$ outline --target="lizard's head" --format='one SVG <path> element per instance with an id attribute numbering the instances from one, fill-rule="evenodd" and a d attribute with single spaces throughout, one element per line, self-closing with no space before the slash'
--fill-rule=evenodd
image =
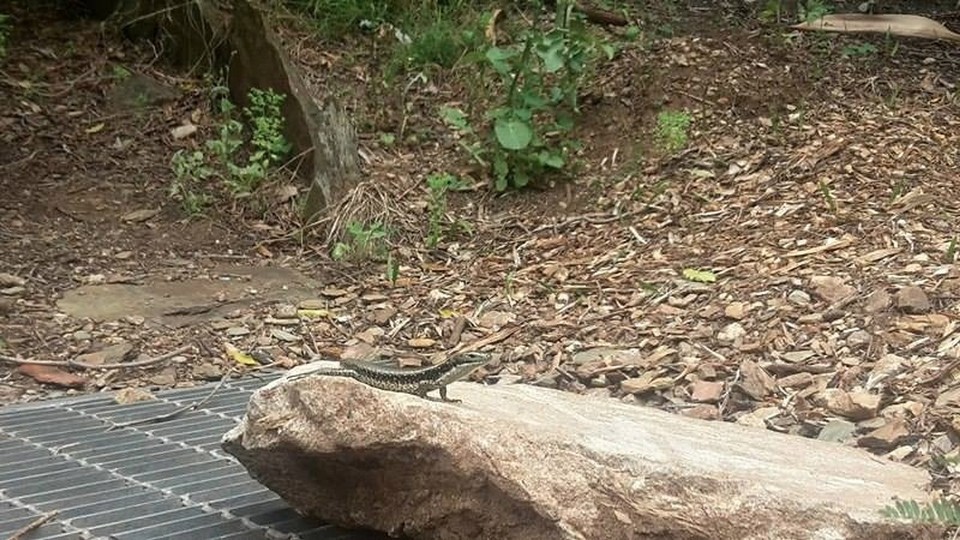
<path id="1" fill-rule="evenodd" d="M 442 377 L 442 384 L 448 384 L 466 377 L 481 366 L 489 362 L 491 358 L 489 354 L 474 352 L 467 352 L 450 357 L 444 365 L 450 367 Z"/>
<path id="2" fill-rule="evenodd" d="M 489 362 L 491 358 L 490 354 L 478 352 L 468 352 L 456 355 L 448 361 L 458 366 L 466 367 L 470 366 L 475 368 L 483 365 Z"/>

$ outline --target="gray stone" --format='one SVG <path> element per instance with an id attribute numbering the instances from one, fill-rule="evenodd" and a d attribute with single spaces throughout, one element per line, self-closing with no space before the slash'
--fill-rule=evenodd
<path id="1" fill-rule="evenodd" d="M 864 311 L 869 314 L 872 314 L 882 312 L 886 310 L 891 306 L 892 302 L 890 295 L 884 289 L 877 289 L 870 294 L 867 298 L 864 305 Z"/>
<path id="2" fill-rule="evenodd" d="M 612 364 L 635 365 L 641 365 L 644 356 L 637 348 L 628 348 L 596 347 L 576 352 L 572 356 L 571 363 L 578 366 L 597 361 L 604 361 Z"/>
<path id="3" fill-rule="evenodd" d="M 300 336 L 294 334 L 280 329 L 272 329 L 271 332 L 271 336 L 275 339 L 285 342 L 292 343 L 297 342 L 301 340 Z"/>
<path id="4" fill-rule="evenodd" d="M 279 319 L 296 319 L 298 316 L 297 308 L 294 304 L 285 303 L 277 306 L 275 313 L 275 317 Z"/>
<path id="5" fill-rule="evenodd" d="M 199 364 L 192 367 L 191 371 L 193 378 L 204 380 L 215 380 L 220 379 L 223 375 L 220 368 L 212 363 L 205 362 L 200 364 Z"/>
<path id="6" fill-rule="evenodd" d="M 850 439 L 855 433 L 857 429 L 856 424 L 848 421 L 837 419 L 833 419 L 826 424 L 821 430 L 817 437 L 818 440 L 829 442 L 844 442 Z"/>
<path id="7" fill-rule="evenodd" d="M 21 287 L 26 285 L 27 280 L 19 276 L 14 275 L 9 273 L 0 272 L 0 287 Z"/>
<path id="8" fill-rule="evenodd" d="M 861 391 L 847 392 L 838 388 L 830 388 L 821 392 L 818 397 L 821 403 L 832 413 L 855 420 L 866 420 L 876 416 L 879 408 L 880 396 Z"/>
<path id="9" fill-rule="evenodd" d="M 82 363 L 97 366 L 105 364 L 110 364 L 119 363 L 130 358 L 133 352 L 133 344 L 126 342 L 121 342 L 93 352 L 83 354 L 77 357 L 77 360 Z"/>
<path id="10" fill-rule="evenodd" d="M 177 371 L 175 367 L 169 366 L 149 376 L 147 379 L 151 384 L 165 388 L 170 388 L 177 382 Z"/>
<path id="11" fill-rule="evenodd" d="M 833 276 L 812 276 L 810 281 L 814 294 L 825 301 L 833 303 L 843 300 L 856 292 L 855 288 L 845 283 L 844 279 Z"/>
<path id="12" fill-rule="evenodd" d="M 799 290 L 794 290 L 788 294 L 787 300 L 792 303 L 799 306 L 806 306 L 811 303 L 811 299 L 810 295 L 803 291 Z"/>
<path id="13" fill-rule="evenodd" d="M 856 330 L 846 337 L 846 344 L 853 350 L 857 350 L 870 344 L 872 337 L 869 332 L 862 330 Z"/>
<path id="14" fill-rule="evenodd" d="M 593 539 L 680 538 L 721 540 L 798 539 L 934 539 L 943 530 L 937 526 L 886 522 L 877 511 L 896 497 L 927 501 L 925 471 L 877 459 L 861 450 L 719 422 L 706 422 L 609 399 L 518 385 L 452 384 L 449 395 L 464 401 L 455 405 L 424 400 L 414 396 L 377 390 L 347 378 L 315 377 L 274 382 L 254 393 L 242 422 L 223 437 L 222 448 L 239 459 L 253 477 L 288 500 L 301 514 L 348 527 L 365 527 L 415 538 L 447 540 Z"/>
<path id="15" fill-rule="evenodd" d="M 238 337 L 250 334 L 251 330 L 245 327 L 241 326 L 234 326 L 226 329 L 225 334 L 230 337 Z"/>
<path id="16" fill-rule="evenodd" d="M 77 319 L 89 318 L 97 321 L 120 320 L 130 316 L 143 317 L 148 320 L 157 320 L 163 325 L 179 327 L 222 318 L 239 309 L 252 305 L 257 301 L 296 300 L 313 297 L 317 283 L 296 271 L 284 268 L 224 265 L 213 269 L 212 275 L 244 276 L 239 279 L 194 279 L 179 281 L 167 281 L 158 276 L 142 284 L 108 284 L 83 286 L 67 291 L 57 305 L 60 310 Z M 250 288 L 259 291 L 255 298 L 249 294 Z M 222 302 L 212 303 L 212 298 L 223 298 Z"/>
<path id="17" fill-rule="evenodd" d="M 896 299 L 897 307 L 905 313 L 912 314 L 920 314 L 928 312 L 932 309 L 932 305 L 926 293 L 920 287 L 912 286 L 907 286 L 898 291 Z"/>
<path id="18" fill-rule="evenodd" d="M 738 322 L 734 322 L 725 326 L 717 335 L 717 339 L 724 342 L 732 342 L 746 334 L 746 331 L 742 325 Z"/>
<path id="19" fill-rule="evenodd" d="M 147 75 L 136 73 L 131 74 L 115 84 L 107 94 L 107 109 L 111 111 L 139 110 L 148 107 L 160 105 L 176 100 L 181 94 L 176 88 L 169 86 Z"/>

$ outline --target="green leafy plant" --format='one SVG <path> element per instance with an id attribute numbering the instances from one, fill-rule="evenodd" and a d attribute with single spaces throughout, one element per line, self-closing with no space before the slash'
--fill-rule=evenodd
<path id="1" fill-rule="evenodd" d="M 285 97 L 270 90 L 252 89 L 249 95 L 249 105 L 243 112 L 250 122 L 250 151 L 245 163 L 238 154 L 244 145 L 244 125 L 236 118 L 236 107 L 229 99 L 226 87 L 215 87 L 212 92 L 221 122 L 218 128 L 216 138 L 205 141 L 203 150 L 188 152 L 181 150 L 174 154 L 170 164 L 175 176 L 170 188 L 171 196 L 179 199 L 188 214 L 196 214 L 213 199 L 197 187 L 205 180 L 216 178 L 237 196 L 250 194 L 263 182 L 289 151 L 290 147 L 283 135 L 283 119 L 280 109 Z"/>
<path id="2" fill-rule="evenodd" d="M 228 119 L 221 124 L 218 133 L 218 138 L 206 141 L 205 146 L 219 159 L 222 164 L 226 166 L 233 163 L 233 157 L 243 144 L 243 126 L 239 121 L 232 119 Z"/>
<path id="3" fill-rule="evenodd" d="M 761 20 L 768 22 L 779 22 L 784 19 L 784 6 L 783 0 L 767 0 L 762 9 L 759 16 Z"/>
<path id="4" fill-rule="evenodd" d="M 878 49 L 875 45 L 868 43 L 861 43 L 857 44 L 852 44 L 844 46 L 841 52 L 842 55 L 848 57 L 862 57 L 875 55 L 878 51 Z"/>
<path id="5" fill-rule="evenodd" d="M 388 257 L 388 251 L 386 242 L 387 232 L 384 226 L 380 223 L 367 224 L 357 221 L 351 221 L 347 226 L 346 232 L 347 236 L 345 241 L 336 243 L 330 256 L 337 262 L 350 260 L 354 261 L 369 260 L 382 260 Z"/>
<path id="6" fill-rule="evenodd" d="M 689 114 L 684 111 L 680 111 L 664 110 L 659 113 L 657 117 L 656 137 L 659 145 L 665 150 L 669 152 L 676 152 L 686 147 L 688 140 L 688 132 L 691 122 L 691 118 Z"/>
<path id="7" fill-rule="evenodd" d="M 282 161 L 292 148 L 283 135 L 283 117 L 280 110 L 286 96 L 273 91 L 252 88 L 248 95 L 249 105 L 243 110 L 250 123 L 252 132 L 251 143 L 253 150 L 245 166 L 233 164 L 227 165 L 231 175 L 231 188 L 238 193 L 251 193 L 266 177 L 269 170 Z"/>
<path id="8" fill-rule="evenodd" d="M 572 143 L 568 136 L 574 125 L 574 116 L 578 111 L 577 98 L 580 86 L 592 61 L 604 54 L 609 58 L 614 54 L 614 49 L 591 38 L 586 32 L 581 19 L 572 12 L 572 3 L 559 1 L 555 25 L 547 31 L 533 30 L 526 33 L 515 46 L 492 46 L 475 59 L 482 71 L 492 69 L 496 76 L 494 87 L 495 102 L 485 110 L 477 128 L 468 114 L 459 109 L 447 107 L 441 109 L 441 116 L 463 139 L 462 145 L 478 163 L 491 169 L 494 188 L 501 192 L 510 187 L 521 188 L 540 176 L 562 169 L 566 164 L 568 150 Z"/>
<path id="9" fill-rule="evenodd" d="M 806 22 L 812 22 L 830 13 L 831 9 L 828 4 L 820 0 L 807 0 L 805 1 L 799 1 L 797 5 L 799 13 L 800 19 Z"/>
<path id="10" fill-rule="evenodd" d="M 171 159 L 171 165 L 174 175 L 174 179 L 170 186 L 169 192 L 170 196 L 180 201 L 182 209 L 190 216 L 200 214 L 211 201 L 211 197 L 206 193 L 203 182 L 213 175 L 214 171 L 207 165 L 205 156 L 202 151 L 186 152 L 182 150 L 178 150 Z"/>
<path id="11" fill-rule="evenodd" d="M 893 506 L 887 506 L 879 512 L 885 517 L 915 523 L 935 523 L 943 525 L 955 526 L 960 525 L 960 506 L 951 500 L 940 498 L 928 503 L 921 504 L 914 500 L 897 500 Z"/>

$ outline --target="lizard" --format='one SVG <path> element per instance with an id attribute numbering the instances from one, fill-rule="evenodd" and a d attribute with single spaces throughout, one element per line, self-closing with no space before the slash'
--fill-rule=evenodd
<path id="1" fill-rule="evenodd" d="M 374 388 L 391 391 L 412 394 L 428 400 L 455 403 L 462 401 L 447 397 L 447 385 L 462 379 L 483 365 L 489 362 L 490 358 L 488 354 L 476 352 L 468 352 L 453 356 L 445 362 L 431 366 L 415 369 L 393 368 L 359 360 L 341 361 L 341 368 L 323 368 L 292 376 L 287 380 L 292 380 L 316 375 L 349 377 Z M 428 395 L 431 390 L 438 390 L 440 395 L 439 400 Z"/>

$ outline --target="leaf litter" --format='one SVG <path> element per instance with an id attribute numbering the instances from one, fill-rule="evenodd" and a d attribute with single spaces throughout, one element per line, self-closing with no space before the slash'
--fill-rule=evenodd
<path id="1" fill-rule="evenodd" d="M 954 487 L 950 459 L 958 456 L 960 393 L 960 276 L 953 251 L 960 203 L 954 186 L 960 169 L 956 61 L 945 44 L 911 44 L 878 66 L 817 56 L 798 35 L 793 46 L 774 46 L 738 29 L 715 30 L 712 18 L 699 31 L 656 41 L 647 53 L 626 49 L 602 75 L 584 119 L 584 171 L 574 187 L 496 198 L 472 192 L 452 194 L 449 216 L 469 221 L 473 234 L 459 234 L 434 249 L 422 248 L 425 169 L 462 171 L 453 140 L 406 149 L 385 148 L 361 133 L 366 183 L 317 229 L 316 245 L 288 246 L 298 233 L 280 233 L 266 241 L 231 235 L 231 253 L 221 249 L 223 231 L 149 252 L 134 240 L 117 246 L 118 258 L 91 241 L 85 213 L 60 212 L 60 239 L 81 263 L 67 273 L 30 244 L 50 234 L 7 206 L 0 238 L 17 256 L 3 269 L 5 308 L 3 353 L 7 359 L 53 358 L 51 365 L 24 363 L 29 373 L 3 372 L 4 400 L 52 397 L 29 380 L 88 390 L 151 386 L 149 379 L 172 367 L 168 378 L 178 387 L 267 365 L 291 367 L 315 357 L 358 358 L 379 355 L 405 366 L 417 366 L 456 351 L 486 348 L 499 354 L 480 376 L 604 396 L 707 420 L 722 420 L 779 432 L 852 444 L 895 460 L 929 468 L 939 487 Z M 295 304 L 261 304 L 193 328 L 157 329 L 138 321 L 72 321 L 58 315 L 48 300 L 52 283 L 61 291 L 82 277 L 121 268 L 133 279 L 148 269 L 176 279 L 203 274 L 217 279 L 211 263 L 224 256 L 276 264 L 289 254 L 291 263 L 322 275 L 325 284 L 314 297 Z M 401 256 L 397 280 L 387 279 L 380 262 L 332 263 L 326 253 L 351 221 L 384 220 L 396 231 L 390 246 Z M 345 56 L 327 55 L 325 73 L 309 72 L 318 96 L 331 86 L 351 87 L 348 106 L 379 102 L 373 91 L 354 82 L 371 77 L 362 61 L 349 67 Z M 659 155 L 650 147 L 658 99 L 693 117 L 688 146 L 675 154 Z M 457 87 L 410 87 L 410 123 L 429 126 L 433 105 L 457 100 Z M 135 359 L 79 363 L 74 358 L 104 350 L 119 336 L 146 346 Z M 157 226 L 172 219 L 165 211 L 117 209 L 116 220 Z M 280 28 L 295 57 L 324 49 L 290 28 Z M 193 247 L 194 257 L 168 260 L 176 245 Z M 147 198 L 130 208 L 161 208 L 164 200 Z M 381 106 L 373 120 L 389 125 L 391 119 Z M 86 136 L 108 136 L 106 128 Z"/>

